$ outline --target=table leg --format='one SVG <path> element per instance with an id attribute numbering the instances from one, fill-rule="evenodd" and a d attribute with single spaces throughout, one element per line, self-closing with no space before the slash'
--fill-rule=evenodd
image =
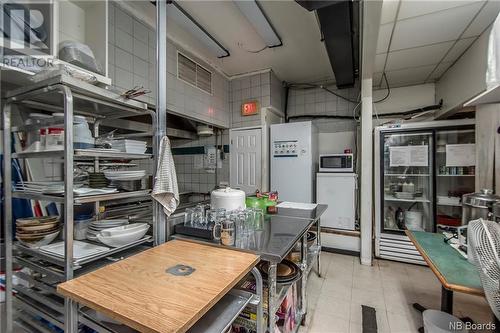
<path id="1" fill-rule="evenodd" d="M 319 249 L 318 252 L 317 257 L 318 255 L 317 262 L 317 276 L 320 277 L 321 277 L 321 226 L 320 219 L 318 219 L 316 223 L 317 225 L 317 238 L 316 238 L 318 249 Z"/>
<path id="2" fill-rule="evenodd" d="M 277 264 L 275 263 L 269 262 L 268 273 L 268 319 L 269 325 L 268 325 L 270 333 L 275 333 L 275 325 L 276 321 L 275 317 L 276 307 L 275 300 L 276 302 L 276 290 L 277 268 Z"/>
<path id="3" fill-rule="evenodd" d="M 301 247 L 301 255 L 302 263 L 301 261 L 302 276 L 300 288 L 300 310 L 299 310 L 302 315 L 302 319 L 301 324 L 304 326 L 307 313 L 307 281 L 308 277 L 306 273 L 308 269 L 308 259 L 307 232 L 302 236 Z"/>
<path id="4" fill-rule="evenodd" d="M 259 271 L 255 266 L 252 270 L 252 275 L 254 276 L 256 283 L 256 294 L 257 294 L 259 298 L 259 302 L 257 306 L 257 316 L 256 323 L 257 321 L 256 328 L 257 326 L 256 333 L 261 333 L 265 332 L 265 329 L 263 329 L 263 304 L 264 300 L 263 293 L 263 282 L 262 277 Z"/>
<path id="5" fill-rule="evenodd" d="M 442 286 L 441 291 L 441 311 L 451 314 L 453 314 L 453 291 L 447 289 Z"/>

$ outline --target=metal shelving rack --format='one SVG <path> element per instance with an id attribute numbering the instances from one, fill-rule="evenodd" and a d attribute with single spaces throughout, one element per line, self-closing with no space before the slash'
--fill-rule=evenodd
<path id="1" fill-rule="evenodd" d="M 14 321 L 13 310 L 14 297 L 16 306 L 20 310 L 15 323 L 21 328 L 43 332 L 51 332 L 32 317 L 36 316 L 44 319 L 68 333 L 78 332 L 78 323 L 82 317 L 76 303 L 67 298 L 63 301 L 54 290 L 57 283 L 71 279 L 83 273 L 97 268 L 110 262 L 108 257 L 114 254 L 126 256 L 136 253 L 146 243 L 152 241 L 150 236 L 119 248 L 113 248 L 109 251 L 84 260 L 73 260 L 73 205 L 87 203 L 95 203 L 97 215 L 100 202 L 113 200 L 148 199 L 150 191 L 146 190 L 80 197 L 75 197 L 73 193 L 73 168 L 76 160 L 93 161 L 95 171 L 99 169 L 100 160 L 123 160 L 154 159 L 155 166 L 159 141 L 153 137 L 153 154 L 132 154 L 100 151 L 89 149 L 73 149 L 73 115 L 77 114 L 94 117 L 94 136 L 98 137 L 99 125 L 102 120 L 119 119 L 139 115 L 151 115 L 154 133 L 165 133 L 166 122 L 157 123 L 161 118 L 154 111 L 148 110 L 147 105 L 138 101 L 125 99 L 116 93 L 64 75 L 60 75 L 8 93 L 3 111 L 4 149 L 4 184 L 5 208 L 4 212 L 5 228 L 6 268 L 6 331 L 11 333 Z M 65 254 L 64 258 L 57 258 L 17 244 L 14 256 L 12 207 L 9 203 L 13 197 L 55 202 L 61 203 L 64 224 Z M 53 120 L 32 125 L 13 127 L 10 120 L 13 104 L 57 112 L 64 112 L 64 150 L 55 151 L 11 153 L 11 137 L 13 132 L 30 130 L 46 126 L 54 126 Z M 12 191 L 11 174 L 11 158 L 46 158 L 48 157 L 60 157 L 64 159 L 64 172 L 65 192 L 64 196 L 34 194 Z M 14 262 L 41 274 L 43 278 L 31 281 L 34 288 L 17 287 L 13 288 L 12 282 Z M 155 246 L 165 240 L 164 229 L 159 223 L 163 218 L 157 215 L 161 211 L 154 203 L 153 219 L 153 238 Z M 16 298 L 11 294 L 15 288 Z"/>

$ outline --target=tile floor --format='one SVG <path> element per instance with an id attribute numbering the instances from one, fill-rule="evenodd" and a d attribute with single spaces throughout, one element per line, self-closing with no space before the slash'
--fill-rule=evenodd
<path id="1" fill-rule="evenodd" d="M 318 278 L 314 270 L 309 277 L 308 290 L 308 314 L 305 325 L 300 329 L 300 333 L 331 333 L 335 332 L 350 333 L 362 332 L 361 304 L 376 308 L 377 325 L 379 333 L 397 333 L 416 332 L 423 324 L 421 314 L 412 308 L 411 303 L 418 302 L 428 308 L 440 309 L 441 285 L 430 269 L 426 267 L 383 260 L 375 260 L 372 267 L 360 265 L 357 257 L 322 252 L 322 277 Z M 492 319 L 488 304 L 484 298 L 459 293 L 455 293 L 454 302 L 455 315 L 462 316 L 468 316 L 477 322 L 488 322 Z"/>

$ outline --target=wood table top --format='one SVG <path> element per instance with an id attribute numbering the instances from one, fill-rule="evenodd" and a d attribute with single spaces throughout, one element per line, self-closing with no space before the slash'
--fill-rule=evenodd
<path id="1" fill-rule="evenodd" d="M 405 230 L 405 232 L 441 283 L 448 290 L 466 293 L 475 295 L 484 296 L 484 292 L 481 283 L 479 275 L 476 267 L 449 245 L 444 242 L 444 237 L 442 234 L 416 231 Z"/>
<path id="2" fill-rule="evenodd" d="M 254 254 L 190 242 L 174 240 L 61 284 L 56 288 L 59 293 L 142 332 L 185 332 L 197 321 L 248 273 L 259 262 L 259 257 Z M 189 275 L 173 275 L 166 270 L 177 265 L 191 266 L 195 270 Z"/>

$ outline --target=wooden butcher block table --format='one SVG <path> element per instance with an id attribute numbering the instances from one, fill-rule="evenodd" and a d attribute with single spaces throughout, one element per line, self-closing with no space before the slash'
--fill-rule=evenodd
<path id="1" fill-rule="evenodd" d="M 59 293 L 142 332 L 185 332 L 194 324 L 250 271 L 259 262 L 259 257 L 253 254 L 212 246 L 177 240 L 173 240 L 166 243 L 72 280 L 58 285 L 57 289 Z M 191 274 L 185 275 L 192 269 L 188 268 L 174 269 L 178 265 L 185 265 L 194 269 Z M 170 268 L 174 273 L 167 272 Z"/>

